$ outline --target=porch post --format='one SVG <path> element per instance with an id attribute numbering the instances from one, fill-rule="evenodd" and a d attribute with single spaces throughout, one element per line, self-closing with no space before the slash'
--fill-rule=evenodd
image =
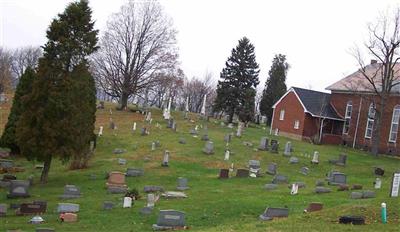
<path id="1" fill-rule="evenodd" d="M 326 118 L 322 118 L 320 126 L 319 141 L 320 144 L 322 140 L 323 123 L 325 119 Z"/>
<path id="2" fill-rule="evenodd" d="M 353 142 L 353 148 L 354 150 L 355 146 L 357 135 L 359 122 L 361 109 L 362 105 L 362 98 L 360 95 L 360 103 L 358 113 L 356 125 L 354 137 Z"/>

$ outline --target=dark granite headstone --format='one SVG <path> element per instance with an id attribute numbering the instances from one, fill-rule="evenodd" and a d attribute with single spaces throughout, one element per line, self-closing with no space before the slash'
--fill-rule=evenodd
<path id="1" fill-rule="evenodd" d="M 220 169 L 219 178 L 222 179 L 228 179 L 229 177 L 229 169 Z"/>
<path id="2" fill-rule="evenodd" d="M 8 196 L 7 194 L 7 198 L 23 198 L 30 197 L 30 195 L 28 191 L 29 189 L 30 184 L 29 181 L 19 180 L 14 180 L 10 181 L 10 190 Z"/>
<path id="3" fill-rule="evenodd" d="M 361 225 L 365 224 L 365 218 L 361 216 L 341 216 L 339 219 L 339 223 L 342 224 L 346 224 Z"/>
<path id="4" fill-rule="evenodd" d="M 29 203 L 22 203 L 20 206 L 19 211 L 18 209 L 17 215 L 33 215 L 42 214 L 46 212 L 46 207 L 48 206 L 43 204 Z"/>
<path id="5" fill-rule="evenodd" d="M 384 170 L 383 168 L 375 167 L 374 170 L 375 175 L 382 176 L 383 176 L 385 171 Z"/>
<path id="6" fill-rule="evenodd" d="M 267 169 L 266 173 L 272 175 L 276 175 L 277 169 L 277 164 L 275 163 L 270 163 L 267 168 Z"/>
<path id="7" fill-rule="evenodd" d="M 271 140 L 271 152 L 274 153 L 278 153 L 279 147 L 279 142 L 276 140 Z"/>
<path id="8" fill-rule="evenodd" d="M 143 176 L 144 174 L 144 170 L 139 168 L 127 168 L 126 175 L 128 177 L 134 177 Z"/>
<path id="9" fill-rule="evenodd" d="M 268 207 L 264 212 L 263 214 L 259 216 L 260 219 L 264 221 L 267 220 L 271 220 L 274 218 L 284 217 L 288 217 L 289 211 L 289 209 L 287 208 L 274 208 Z"/>
<path id="10" fill-rule="evenodd" d="M 306 207 L 308 208 L 303 211 L 305 212 L 310 212 L 319 211 L 323 209 L 323 204 L 318 202 L 312 202 L 314 203 L 310 203 L 308 207 Z"/>
<path id="11" fill-rule="evenodd" d="M 109 201 L 105 201 L 104 203 L 103 201 L 103 209 L 105 210 L 109 210 L 113 209 L 114 205 L 114 203 Z"/>
<path id="12" fill-rule="evenodd" d="M 164 188 L 161 186 L 144 186 L 144 190 L 142 190 L 146 193 L 160 192 L 164 192 Z"/>
<path id="13" fill-rule="evenodd" d="M 185 213 L 179 211 L 171 210 L 160 210 L 159 215 L 157 220 L 157 224 L 154 224 L 153 227 L 154 230 L 159 230 L 172 229 L 181 227 L 185 227 L 186 223 L 185 222 Z"/>
<path id="14" fill-rule="evenodd" d="M 242 177 L 240 178 L 245 177 L 249 177 L 249 170 L 247 169 L 238 169 L 236 173 L 236 177 Z"/>
<path id="15" fill-rule="evenodd" d="M 328 173 L 328 183 L 329 185 L 333 185 L 346 184 L 346 175 L 342 173 L 335 171 L 331 171 L 333 172 Z"/>

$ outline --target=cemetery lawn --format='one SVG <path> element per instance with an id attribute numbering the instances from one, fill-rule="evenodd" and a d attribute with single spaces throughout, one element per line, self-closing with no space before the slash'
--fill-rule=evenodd
<path id="1" fill-rule="evenodd" d="M 34 174 L 36 183 L 30 190 L 31 197 L 26 199 L 6 199 L 6 189 L 0 189 L 0 203 L 30 202 L 34 200 L 48 200 L 47 214 L 41 215 L 47 222 L 38 226 L 27 223 L 32 216 L 16 216 L 12 210 L 8 209 L 7 216 L 0 218 L 0 231 L 11 229 L 20 229 L 24 231 L 34 231 L 38 227 L 49 227 L 59 231 L 136 231 L 152 231 L 152 224 L 156 223 L 158 211 L 164 209 L 172 209 L 186 212 L 186 223 L 192 231 L 351 231 L 400 231 L 400 198 L 389 198 L 390 186 L 393 172 L 400 169 L 400 160 L 392 157 L 374 157 L 364 152 L 338 146 L 315 145 L 302 141 L 291 140 L 294 148 L 293 154 L 301 160 L 298 164 L 288 164 L 288 158 L 282 156 L 284 145 L 289 139 L 282 137 L 277 137 L 280 143 L 279 154 L 274 154 L 267 151 L 256 151 L 261 137 L 267 135 L 268 129 L 254 124 L 245 130 L 241 138 L 234 137 L 230 145 L 232 153 L 229 161 L 224 161 L 224 135 L 237 129 L 223 127 L 213 119 L 208 122 L 200 120 L 193 114 L 191 116 L 196 122 L 185 121 L 181 112 L 172 112 L 177 122 L 177 133 L 167 128 L 159 110 L 152 110 L 153 121 L 148 136 L 140 136 L 140 129 L 143 124 L 143 115 L 138 113 L 115 111 L 113 105 L 106 105 L 106 109 L 97 111 L 96 134 L 100 126 L 104 126 L 103 136 L 98 138 L 96 151 L 88 169 L 70 171 L 67 165 L 53 158 L 48 184 L 42 186 L 36 182 L 40 176 L 40 171 L 34 169 L 35 164 L 22 158 L 14 158 L 16 163 L 25 167 L 27 171 L 16 174 L 19 180 Z M 228 168 L 233 161 L 235 168 L 245 168 L 249 159 L 260 159 L 263 174 L 269 162 L 276 162 L 278 166 L 278 173 L 289 176 L 289 182 L 302 181 L 306 183 L 306 189 L 299 189 L 299 194 L 292 196 L 287 184 L 280 185 L 277 190 L 267 191 L 263 189 L 264 185 L 271 182 L 273 177 L 268 175 L 258 178 L 232 178 L 223 180 L 217 179 L 220 168 Z M 385 168 L 385 174 L 382 178 L 382 188 L 376 191 L 376 198 L 355 200 L 349 198 L 351 191 L 338 192 L 336 186 L 326 186 L 332 189 L 331 193 L 316 195 L 314 191 L 316 180 L 325 178 L 326 173 L 334 169 L 346 173 L 348 184 L 363 184 L 363 190 L 374 190 L 373 185 L 375 178 L 373 171 L 374 165 Z M 127 167 L 137 167 L 144 168 L 144 176 L 126 178 L 129 189 L 137 188 L 143 198 L 134 203 L 132 208 L 122 209 L 122 194 L 107 194 L 105 186 L 105 174 L 110 171 L 125 171 Z M 146 195 L 143 191 L 144 185 L 159 185 L 170 191 L 176 191 L 177 177 L 188 177 L 190 189 L 185 191 L 189 198 L 168 200 L 160 198 L 151 215 L 145 216 L 139 214 L 139 210 L 146 204 Z M 58 202 L 67 202 L 81 204 L 77 223 L 60 223 L 56 211 Z M 189 134 L 189 130 L 200 124 L 207 125 L 210 139 L 214 142 L 215 155 L 206 155 L 202 153 L 205 142 L 201 141 L 202 129 L 199 130 L 199 137 L 195 138 Z M 289 217 L 263 222 L 258 219 L 266 207 L 289 207 Z M 81 188 L 82 198 L 70 200 L 59 200 L 65 184 L 73 184 Z M 337 224 L 340 215 L 361 215 L 366 217 L 366 225 L 357 226 Z M 340 167 L 329 164 L 327 160 L 337 158 L 341 152 L 348 154 L 347 167 Z M 321 202 L 325 205 L 322 211 L 304 214 L 303 211 L 310 202 Z M 380 205 L 386 201 L 388 210 L 388 224 L 382 224 L 380 217 Z M 320 152 L 320 164 L 312 166 L 309 158 L 304 157 L 305 152 L 310 155 L 316 150 Z M 169 167 L 160 167 L 165 149 L 170 151 Z M 114 209 L 107 211 L 102 209 L 104 201 L 112 201 L 117 204 Z M 117 128 L 115 136 L 108 125 L 110 116 L 114 119 Z M 151 143 L 154 139 L 161 141 L 161 147 L 151 152 Z M 305 176 L 298 171 L 304 166 L 310 167 L 310 174 Z M 127 149 L 125 153 L 118 155 L 112 153 L 115 148 Z M 118 158 L 127 158 L 127 165 L 123 166 L 118 164 Z M 185 137 L 187 144 L 178 144 L 179 137 Z M 137 131 L 132 133 L 133 122 L 137 122 Z M 243 145 L 244 140 L 253 143 L 253 147 Z M 97 174 L 97 180 L 88 179 L 91 174 Z M 7 114 L 2 108 L 3 125 Z M 155 128 L 156 123 L 160 124 L 162 128 Z M 150 156 L 150 161 L 145 161 L 146 156 Z M 111 116 L 109 108 L 114 109 Z"/>

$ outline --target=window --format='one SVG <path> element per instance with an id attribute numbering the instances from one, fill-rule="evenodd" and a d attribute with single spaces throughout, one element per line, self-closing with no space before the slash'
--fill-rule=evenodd
<path id="1" fill-rule="evenodd" d="M 281 110 L 280 113 L 279 121 L 280 120 L 284 120 L 285 110 Z"/>
<path id="2" fill-rule="evenodd" d="M 300 124 L 299 120 L 295 120 L 294 123 L 294 129 L 299 129 L 299 124 Z"/>
<path id="3" fill-rule="evenodd" d="M 353 102 L 349 101 L 346 106 L 345 119 L 344 127 L 343 130 L 343 134 L 348 134 L 349 132 L 351 118 L 352 110 L 352 103 Z"/>
<path id="4" fill-rule="evenodd" d="M 396 142 L 397 138 L 398 131 L 399 127 L 400 111 L 400 105 L 398 105 L 394 107 L 392 118 L 390 131 L 389 138 L 389 142 Z"/>
<path id="5" fill-rule="evenodd" d="M 374 122 L 375 114 L 375 107 L 373 103 L 371 103 L 369 107 L 368 115 L 367 120 L 365 135 L 365 138 L 371 138 L 372 136 Z"/>

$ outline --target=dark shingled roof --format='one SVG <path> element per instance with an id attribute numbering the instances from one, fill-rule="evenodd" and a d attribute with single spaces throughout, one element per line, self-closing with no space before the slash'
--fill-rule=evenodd
<path id="1" fill-rule="evenodd" d="M 311 116 L 319 117 L 323 117 L 335 119 L 342 120 L 342 119 L 336 112 L 330 103 L 330 98 L 332 96 L 328 93 L 320 92 L 296 87 L 292 87 L 292 88 L 296 93 L 300 99 L 307 111 L 313 115 Z"/>

